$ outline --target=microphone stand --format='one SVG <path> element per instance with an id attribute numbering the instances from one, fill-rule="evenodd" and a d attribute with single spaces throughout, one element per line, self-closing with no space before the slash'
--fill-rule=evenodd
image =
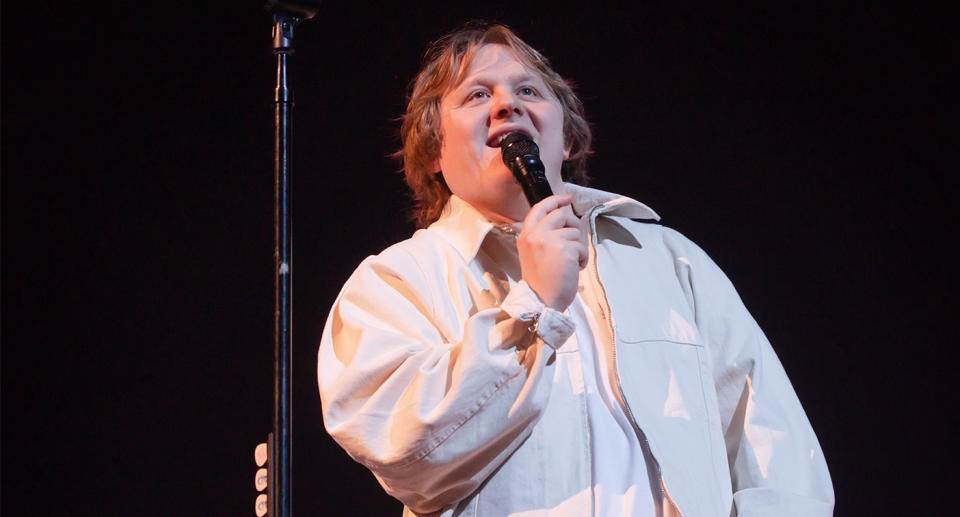
<path id="1" fill-rule="evenodd" d="M 273 431 L 268 438 L 268 499 L 270 517 L 292 517 L 292 341 L 291 336 L 292 294 L 290 183 L 290 160 L 292 125 L 293 92 L 287 85 L 287 57 L 293 53 L 294 28 L 302 21 L 311 18 L 317 11 L 319 2 L 290 2 L 267 0 L 266 9 L 271 12 L 273 20 L 273 51 L 277 58 L 277 80 L 275 94 L 274 211 L 275 234 L 274 245 L 275 278 L 274 345 L 274 390 Z"/>

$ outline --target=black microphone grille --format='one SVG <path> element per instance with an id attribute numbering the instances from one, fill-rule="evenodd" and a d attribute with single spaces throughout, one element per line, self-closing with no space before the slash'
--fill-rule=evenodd
<path id="1" fill-rule="evenodd" d="M 532 154 L 539 157 L 539 148 L 527 134 L 520 132 L 513 132 L 506 136 L 501 143 L 501 152 L 504 159 L 512 161 L 517 157 Z"/>

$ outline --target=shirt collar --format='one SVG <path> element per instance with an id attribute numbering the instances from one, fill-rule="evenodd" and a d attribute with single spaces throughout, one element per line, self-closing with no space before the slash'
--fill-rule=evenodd
<path id="1" fill-rule="evenodd" d="M 438 220 L 431 224 L 429 229 L 438 233 L 458 251 L 466 262 L 473 260 L 484 240 L 491 230 L 498 227 L 467 202 L 455 195 L 451 195 Z M 659 220 L 659 215 L 646 205 L 630 198 L 600 190 L 567 183 L 565 188 L 573 198 L 573 206 L 575 213 L 582 216 L 597 207 L 596 212 L 614 216 Z"/>

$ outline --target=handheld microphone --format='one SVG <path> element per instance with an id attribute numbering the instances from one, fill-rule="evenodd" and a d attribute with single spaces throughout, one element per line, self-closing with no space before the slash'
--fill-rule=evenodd
<path id="1" fill-rule="evenodd" d="M 502 160 L 512 173 L 521 186 L 526 197 L 531 206 L 543 199 L 553 194 L 545 174 L 545 168 L 539 156 L 539 148 L 528 135 L 521 132 L 513 132 L 506 136 L 500 144 Z"/>

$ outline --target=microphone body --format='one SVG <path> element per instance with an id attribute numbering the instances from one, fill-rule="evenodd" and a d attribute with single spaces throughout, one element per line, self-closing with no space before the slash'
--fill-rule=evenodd
<path id="1" fill-rule="evenodd" d="M 520 132 L 514 132 L 507 135 L 501 143 L 501 155 L 504 162 L 523 189 L 524 194 L 531 206 L 543 199 L 553 194 L 545 174 L 545 168 L 539 156 L 539 148 L 528 135 Z"/>

